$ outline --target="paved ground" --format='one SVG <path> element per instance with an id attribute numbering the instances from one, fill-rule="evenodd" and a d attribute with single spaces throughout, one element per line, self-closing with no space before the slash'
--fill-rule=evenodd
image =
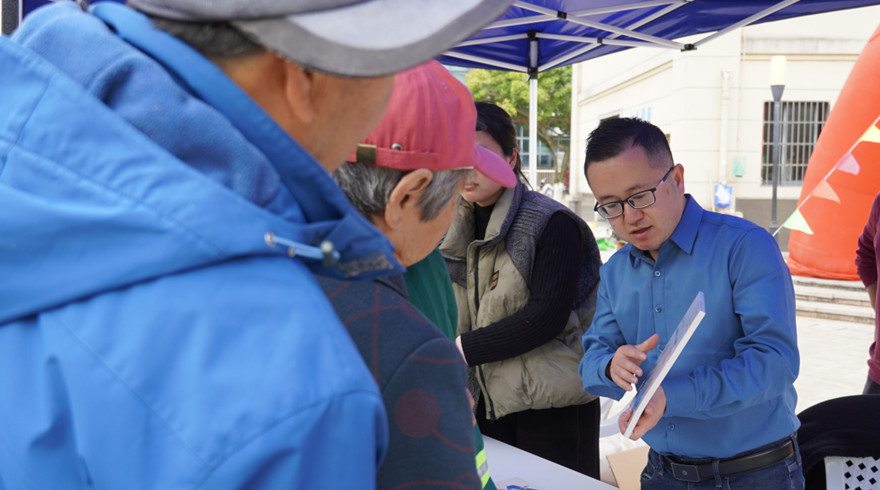
<path id="1" fill-rule="evenodd" d="M 873 338 L 874 332 L 874 325 L 836 321 L 814 318 L 798 317 L 799 345 L 801 357 L 801 372 L 795 384 L 799 396 L 798 412 L 819 402 L 832 398 L 861 393 L 865 383 L 867 374 L 867 350 Z"/>
<path id="2" fill-rule="evenodd" d="M 795 384 L 798 394 L 797 412 L 822 401 L 837 397 L 861 393 L 866 379 L 867 371 L 867 350 L 873 337 L 874 329 L 873 325 L 837 321 L 815 318 L 797 317 L 801 366 L 800 374 Z M 619 451 L 636 447 L 637 443 L 625 440 L 620 436 L 609 436 L 600 441 L 602 480 L 611 484 L 615 483 L 605 456 Z"/>

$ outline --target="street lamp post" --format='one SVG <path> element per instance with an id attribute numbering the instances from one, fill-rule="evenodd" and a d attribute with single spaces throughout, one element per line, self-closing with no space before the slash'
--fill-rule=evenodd
<path id="1" fill-rule="evenodd" d="M 777 189 L 779 181 L 780 164 L 781 120 L 781 98 L 785 87 L 786 69 L 786 57 L 780 55 L 771 57 L 771 71 L 770 84 L 774 102 L 774 114 L 773 118 L 774 130 L 773 154 L 772 171 L 773 173 L 772 182 L 771 218 L 769 230 L 771 234 L 775 235 L 778 229 L 777 220 Z"/>

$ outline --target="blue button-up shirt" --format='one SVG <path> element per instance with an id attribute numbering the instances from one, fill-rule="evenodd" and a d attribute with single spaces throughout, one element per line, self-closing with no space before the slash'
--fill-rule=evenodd
<path id="1" fill-rule="evenodd" d="M 666 412 L 657 425 L 643 436 L 646 443 L 661 454 L 693 458 L 732 456 L 793 434 L 799 426 L 795 411 L 797 397 L 793 384 L 799 370 L 799 356 L 796 338 L 795 302 L 791 276 L 773 237 L 763 229 L 741 218 L 704 211 L 690 195 L 681 219 L 671 237 L 660 248 L 656 262 L 647 254 L 628 243 L 601 268 L 596 312 L 592 325 L 582 338 L 585 354 L 579 367 L 587 392 L 619 400 L 625 392 L 604 374 L 618 346 L 641 343 L 657 332 L 661 341 L 642 364 L 642 384 L 698 291 L 705 293 L 706 315 L 662 384 L 667 397 Z"/>

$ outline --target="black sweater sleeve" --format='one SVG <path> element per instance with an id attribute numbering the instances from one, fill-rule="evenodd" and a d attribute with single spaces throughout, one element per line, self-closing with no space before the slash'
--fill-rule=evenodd
<path id="1" fill-rule="evenodd" d="M 551 217 L 536 245 L 535 259 L 532 269 L 531 287 L 528 302 L 522 309 L 486 327 L 464 333 L 461 337 L 463 350 L 468 364 L 472 366 L 498 361 L 521 355 L 550 341 L 563 331 L 570 315 L 575 296 L 583 248 L 582 239 L 577 225 L 569 216 L 560 212 Z"/>

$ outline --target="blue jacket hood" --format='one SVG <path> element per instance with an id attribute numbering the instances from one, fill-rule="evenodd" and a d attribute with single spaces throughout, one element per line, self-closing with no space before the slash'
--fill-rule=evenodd
<path id="1" fill-rule="evenodd" d="M 340 277 L 366 277 L 402 271 L 386 238 L 353 209 L 325 170 L 212 64 L 174 38 L 151 28 L 144 16 L 117 4 L 99 4 L 92 15 L 65 1 L 30 14 L 44 17 L 41 22 L 25 23 L 12 39 L 0 38 L 0 156 L 0 324 L 127 285 L 236 258 L 265 255 L 299 255 L 315 272 Z M 91 56 L 68 57 L 70 50 L 87 50 Z M 151 97 L 131 97 L 132 91 L 153 91 Z"/>

